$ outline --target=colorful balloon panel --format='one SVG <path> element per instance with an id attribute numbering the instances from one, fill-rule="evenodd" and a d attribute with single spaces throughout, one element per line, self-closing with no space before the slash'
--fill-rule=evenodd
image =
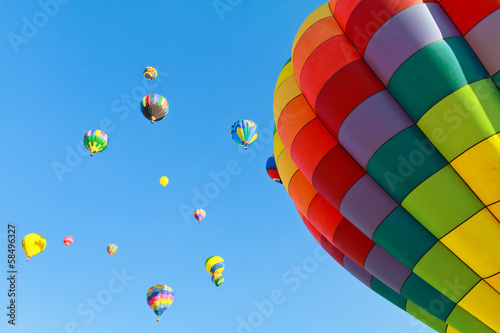
<path id="1" fill-rule="evenodd" d="M 101 152 L 107 148 L 109 141 L 109 139 L 106 133 L 105 133 L 100 130 L 90 130 L 85 134 L 83 139 L 85 147 L 91 152 L 91 157 L 95 153 Z"/>
<path id="2" fill-rule="evenodd" d="M 266 171 L 270 178 L 275 181 L 281 184 L 282 184 L 281 178 L 280 178 L 278 170 L 276 164 L 274 156 L 274 154 L 272 154 L 268 159 L 266 162 Z"/>
<path id="3" fill-rule="evenodd" d="M 110 255 L 111 256 L 116 253 L 117 249 L 117 245 L 113 244 L 111 244 L 107 246 L 107 251 Z"/>
<path id="4" fill-rule="evenodd" d="M 148 304 L 158 317 L 156 321 L 159 321 L 161 316 L 165 310 L 169 308 L 172 303 L 174 299 L 174 292 L 171 288 L 166 285 L 156 285 L 148 289 L 147 294 L 147 300 Z"/>
<path id="5" fill-rule="evenodd" d="M 146 79 L 151 80 L 152 80 L 156 79 L 157 75 L 157 69 L 156 71 L 155 67 L 149 66 L 147 67 L 146 67 L 143 73 Z"/>
<path id="6" fill-rule="evenodd" d="M 196 209 L 193 214 L 194 214 L 195 219 L 199 222 L 205 218 L 206 216 L 206 212 L 202 209 Z"/>
<path id="7" fill-rule="evenodd" d="M 169 110 L 169 106 L 167 100 L 162 96 L 158 94 L 149 94 L 142 99 L 141 106 L 141 111 L 146 119 L 151 120 L 151 123 L 162 120 L 167 114 Z"/>
<path id="8" fill-rule="evenodd" d="M 63 242 L 66 246 L 67 248 L 67 246 L 72 244 L 74 240 L 73 241 L 73 237 L 69 236 L 67 236 L 63 238 Z"/>
<path id="9" fill-rule="evenodd" d="M 22 246 L 23 250 L 27 256 L 27 260 L 28 262 L 31 257 L 40 253 L 45 249 L 46 245 L 46 241 L 44 237 L 40 235 L 35 233 L 33 233 L 26 235 L 22 240 Z"/>
<path id="10" fill-rule="evenodd" d="M 453 302 L 453 307 L 435 316 L 460 332 L 500 331 L 500 322 L 493 309 L 500 307 L 500 249 L 497 245 L 500 239 L 500 174 L 496 169 L 500 163 L 500 96 L 495 79 L 500 67 L 494 64 L 500 57 L 499 46 L 484 47 L 500 34 L 500 25 L 489 20 L 499 14 L 500 1 L 464 2 L 407 0 L 398 2 L 337 0 L 321 6 L 301 26 L 294 42 L 291 61 L 286 64 L 278 79 L 274 101 L 275 120 L 281 143 L 274 141 L 277 166 L 286 189 L 298 208 L 323 236 L 373 273 L 378 266 L 374 249 L 383 249 L 403 267 L 391 272 L 387 285 L 423 307 L 418 294 L 404 294 L 413 289 L 406 283 L 420 284 L 422 280 L 439 293 Z M 354 249 L 348 247 L 360 232 L 371 241 Z M 446 284 L 452 281 L 460 282 L 462 289 L 454 291 Z M 325 210 L 332 216 L 340 213 L 343 219 L 324 220 Z M 404 276 L 404 268 L 411 272 L 403 285 L 395 282 Z M 281 148 L 287 155 L 277 156 Z"/>
<path id="11" fill-rule="evenodd" d="M 233 141 L 247 149 L 249 145 L 257 139 L 258 133 L 258 127 L 253 121 L 246 119 L 240 119 L 233 123 L 231 130 L 231 136 Z"/>
<path id="12" fill-rule="evenodd" d="M 213 276 L 215 276 L 219 274 L 221 274 L 225 267 L 224 262 L 224 261 L 221 257 L 217 256 L 211 256 L 206 260 L 205 265 L 206 270 Z"/>

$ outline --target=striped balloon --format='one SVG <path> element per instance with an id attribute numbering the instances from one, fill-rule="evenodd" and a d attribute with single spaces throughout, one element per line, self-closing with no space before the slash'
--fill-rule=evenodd
<path id="1" fill-rule="evenodd" d="M 221 273 L 211 277 L 212 281 L 217 287 L 219 290 L 219 286 L 224 282 L 224 277 Z"/>
<path id="2" fill-rule="evenodd" d="M 150 307 L 158 317 L 157 319 L 158 323 L 160 321 L 160 317 L 166 309 L 168 309 L 172 303 L 174 299 L 174 292 L 171 288 L 166 285 L 156 285 L 148 289 L 147 294 L 147 302 Z"/>
<path id="3" fill-rule="evenodd" d="M 63 242 L 66 246 L 67 248 L 67 246 L 72 244 L 73 242 L 73 237 L 69 236 L 67 236 L 63 238 Z"/>
<path id="4" fill-rule="evenodd" d="M 231 136 L 234 141 L 238 144 L 242 146 L 247 149 L 249 145 L 257 139 L 258 133 L 258 127 L 253 121 L 246 119 L 241 119 L 232 124 L 231 131 Z"/>
<path id="5" fill-rule="evenodd" d="M 292 57 L 279 75 L 274 98 L 274 113 L 277 130 L 274 141 L 276 163 L 283 183 L 309 230 L 328 252 L 347 269 L 372 289 L 440 333 L 500 332 L 500 228 L 500 90 L 500 0 L 400 0 L 332 0 L 312 13 L 301 26 L 292 47 Z"/>
<path id="6" fill-rule="evenodd" d="M 272 154 L 268 159 L 266 163 L 266 171 L 270 178 L 275 181 L 281 184 L 282 184 L 281 178 L 280 178 L 278 170 L 276 164 L 274 154 Z"/>
<path id="7" fill-rule="evenodd" d="M 194 212 L 194 216 L 197 220 L 199 222 L 205 218 L 206 216 L 206 212 L 202 209 L 196 209 Z"/>
<path id="8" fill-rule="evenodd" d="M 224 269 L 224 261 L 221 257 L 217 256 L 211 256 L 206 260 L 205 265 L 207 272 L 208 272 L 213 276 L 218 275 L 216 274 L 221 274 Z"/>
<path id="9" fill-rule="evenodd" d="M 85 147 L 91 152 L 91 157 L 95 153 L 101 152 L 107 148 L 109 141 L 108 135 L 100 130 L 90 130 L 85 134 L 83 139 Z"/>
<path id="10" fill-rule="evenodd" d="M 162 120 L 167 114 L 169 110 L 169 106 L 166 98 L 158 94 L 149 94 L 142 99 L 141 106 L 141 111 L 146 119 L 151 120 L 151 123 Z"/>

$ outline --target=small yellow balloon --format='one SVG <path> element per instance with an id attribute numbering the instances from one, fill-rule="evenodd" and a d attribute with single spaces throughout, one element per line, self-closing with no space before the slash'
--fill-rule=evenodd
<path id="1" fill-rule="evenodd" d="M 44 237 L 40 235 L 35 233 L 32 233 L 25 236 L 22 241 L 22 247 L 27 256 L 27 260 L 43 251 L 45 249 L 46 245 L 46 241 Z"/>
<path id="2" fill-rule="evenodd" d="M 165 176 L 164 176 L 160 178 L 160 183 L 164 188 L 168 183 L 169 181 L 167 177 Z"/>

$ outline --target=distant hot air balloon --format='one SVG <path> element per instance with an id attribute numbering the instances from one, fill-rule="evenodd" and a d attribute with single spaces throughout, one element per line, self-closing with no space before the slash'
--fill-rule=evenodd
<path id="1" fill-rule="evenodd" d="M 74 240 L 73 241 L 73 237 L 69 236 L 67 236 L 63 238 L 63 241 L 66 246 L 67 248 L 67 246 L 72 244 Z"/>
<path id="2" fill-rule="evenodd" d="M 172 303 L 174 299 L 174 292 L 171 288 L 166 285 L 156 285 L 148 289 L 147 294 L 147 300 L 148 304 L 158 317 L 157 319 L 158 323 L 160 321 L 160 317 L 163 313 Z"/>
<path id="3" fill-rule="evenodd" d="M 282 184 L 282 183 L 276 164 L 274 156 L 274 154 L 272 154 L 268 159 L 266 163 L 266 170 L 270 178 L 279 183 Z"/>
<path id="4" fill-rule="evenodd" d="M 109 139 L 106 133 L 105 133 L 100 130 L 89 130 L 84 136 L 84 144 L 87 149 L 91 152 L 91 157 L 95 153 L 101 152 L 107 148 L 109 141 Z"/>
<path id="5" fill-rule="evenodd" d="M 202 209 L 196 209 L 194 212 L 194 216 L 197 221 L 199 222 L 205 218 L 206 216 L 206 212 Z"/>
<path id="6" fill-rule="evenodd" d="M 143 73 L 146 79 L 150 80 L 154 80 L 157 76 L 157 69 L 156 71 L 155 67 L 149 66 L 145 68 L 144 73 Z"/>
<path id="7" fill-rule="evenodd" d="M 151 123 L 162 120 L 167 114 L 169 110 L 169 106 L 167 100 L 162 96 L 158 94 L 149 94 L 142 99 L 141 106 L 141 110 L 145 118 L 151 120 Z"/>
<path id="8" fill-rule="evenodd" d="M 22 241 L 22 247 L 27 256 L 27 262 L 32 257 L 40 253 L 45 249 L 46 245 L 46 241 L 44 237 L 40 235 L 35 233 L 32 233 L 25 236 Z"/>
<path id="9" fill-rule="evenodd" d="M 117 249 L 117 245 L 113 244 L 111 244 L 107 246 L 107 250 L 110 255 L 110 256 L 116 253 Z"/>
<path id="10" fill-rule="evenodd" d="M 162 176 L 160 179 L 160 184 L 164 187 L 168 184 L 169 180 L 166 176 Z"/>
<path id="11" fill-rule="evenodd" d="M 231 131 L 231 136 L 234 141 L 238 144 L 242 146 L 247 149 L 250 144 L 255 141 L 258 135 L 258 127 L 253 121 L 246 119 L 241 119 L 232 124 Z"/>
<path id="12" fill-rule="evenodd" d="M 224 276 L 220 273 L 212 277 L 212 281 L 217 287 L 219 290 L 219 286 L 224 282 Z"/>
<path id="13" fill-rule="evenodd" d="M 225 265 L 224 266 L 224 261 L 221 257 L 217 256 L 211 256 L 206 260 L 205 265 L 207 272 L 208 272 L 213 276 L 218 275 L 216 274 L 221 274 L 224 269 Z"/>

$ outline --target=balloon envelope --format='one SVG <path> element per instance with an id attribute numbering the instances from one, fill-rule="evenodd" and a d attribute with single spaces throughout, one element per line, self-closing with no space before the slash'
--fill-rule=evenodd
<path id="1" fill-rule="evenodd" d="M 149 94 L 142 99 L 141 106 L 141 111 L 146 119 L 151 120 L 151 123 L 162 120 L 167 114 L 169 110 L 169 106 L 166 98 L 158 94 Z"/>
<path id="2" fill-rule="evenodd" d="M 67 236 L 63 238 L 63 243 L 67 246 L 72 244 L 74 240 L 73 241 L 73 237 L 69 236 Z"/>
<path id="3" fill-rule="evenodd" d="M 106 133 L 105 133 L 100 130 L 90 130 L 85 134 L 83 139 L 85 147 L 91 152 L 91 157 L 95 153 L 101 152 L 107 148 L 109 141 L 109 139 Z"/>
<path id="4" fill-rule="evenodd" d="M 156 285 L 148 289 L 147 294 L 147 300 L 148 304 L 158 317 L 156 321 L 159 321 L 161 316 L 165 310 L 169 308 L 172 303 L 174 299 L 174 293 L 172 289 L 166 285 Z"/>
<path id="5" fill-rule="evenodd" d="M 197 221 L 199 222 L 205 218 L 206 216 L 206 212 L 202 209 L 196 209 L 194 212 L 194 216 Z"/>
<path id="6" fill-rule="evenodd" d="M 110 255 L 112 255 L 116 253 L 117 249 L 117 245 L 113 244 L 111 244 L 107 246 L 107 250 Z"/>
<path id="7" fill-rule="evenodd" d="M 274 154 L 272 154 L 268 159 L 266 163 L 266 171 L 270 178 L 275 181 L 281 184 L 282 184 L 281 178 L 280 178 L 278 170 L 276 164 L 274 156 Z"/>
<path id="8" fill-rule="evenodd" d="M 160 179 L 160 184 L 164 187 L 168 184 L 169 180 L 166 176 L 162 176 Z"/>
<path id="9" fill-rule="evenodd" d="M 215 275 L 217 276 L 212 276 L 212 278 L 211 278 L 213 283 L 218 287 L 224 282 L 224 277 L 223 275 L 219 273 L 219 274 Z"/>
<path id="10" fill-rule="evenodd" d="M 221 257 L 217 256 L 211 256 L 206 260 L 205 265 L 206 270 L 213 276 L 218 275 L 216 274 L 221 274 L 224 269 L 224 261 Z"/>
<path id="11" fill-rule="evenodd" d="M 27 256 L 27 260 L 28 260 L 35 255 L 39 254 L 40 253 L 45 249 L 46 245 L 46 241 L 44 237 L 40 235 L 35 233 L 32 233 L 25 236 L 22 241 L 22 247 L 24 251 Z"/>
<path id="12" fill-rule="evenodd" d="M 240 119 L 233 123 L 231 130 L 231 136 L 233 141 L 247 149 L 249 145 L 257 139 L 258 133 L 258 127 L 253 121 L 246 119 Z"/>
<path id="13" fill-rule="evenodd" d="M 147 67 L 146 67 L 143 73 L 146 79 L 150 80 L 154 80 L 157 76 L 157 69 L 156 71 L 155 67 L 149 66 Z"/>
<path id="14" fill-rule="evenodd" d="M 293 44 L 291 60 L 284 67 L 277 81 L 274 102 L 275 121 L 281 142 L 275 139 L 276 163 L 285 188 L 314 235 L 332 249 L 330 253 L 348 269 L 359 267 L 356 276 L 389 299 L 398 297 L 397 305 L 440 332 L 485 332 L 500 331 L 500 318 L 493 312 L 500 307 L 500 252 L 497 247 L 500 242 L 500 174 L 497 169 L 500 164 L 500 91 L 500 51 L 490 36 L 500 36 L 500 3 L 496 1 L 428 1 L 414 0 L 397 2 L 366 0 L 332 0 L 315 11 L 301 26 Z M 462 281 L 459 291 L 449 287 L 449 281 Z M 445 305 L 438 309 L 430 306 L 437 298 Z"/>

